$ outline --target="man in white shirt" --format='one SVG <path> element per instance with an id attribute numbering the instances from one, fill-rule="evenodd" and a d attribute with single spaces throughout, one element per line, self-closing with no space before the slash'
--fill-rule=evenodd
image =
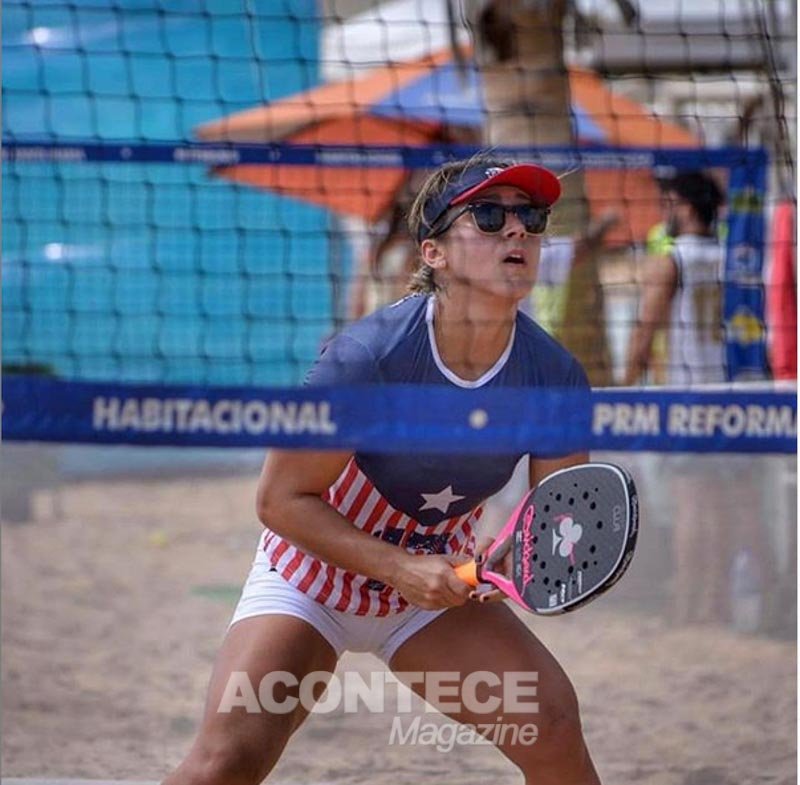
<path id="1" fill-rule="evenodd" d="M 666 378 L 669 384 L 682 386 L 725 381 L 725 352 L 722 315 L 722 298 L 724 263 L 724 250 L 717 236 L 716 222 L 725 197 L 711 175 L 698 171 L 681 172 L 662 182 L 662 203 L 667 233 L 675 240 L 669 255 L 649 259 L 644 269 L 639 318 L 631 336 L 624 380 L 625 385 L 636 384 L 651 365 L 653 337 L 659 327 L 669 326 L 669 352 Z"/>

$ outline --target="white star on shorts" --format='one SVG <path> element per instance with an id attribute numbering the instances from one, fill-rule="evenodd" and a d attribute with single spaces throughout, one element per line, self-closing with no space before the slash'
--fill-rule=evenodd
<path id="1" fill-rule="evenodd" d="M 437 509 L 443 513 L 446 514 L 452 503 L 465 498 L 466 497 L 454 494 L 452 486 L 447 486 L 446 488 L 437 493 L 430 494 L 422 493 L 424 501 L 423 505 L 419 509 L 422 511 L 428 509 Z"/>

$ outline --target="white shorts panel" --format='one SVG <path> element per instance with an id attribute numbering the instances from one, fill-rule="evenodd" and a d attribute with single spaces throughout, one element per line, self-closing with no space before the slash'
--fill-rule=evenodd
<path id="1" fill-rule="evenodd" d="M 401 645 L 441 614 L 445 610 L 430 611 L 412 607 L 402 612 L 383 617 L 361 616 L 337 611 L 319 603 L 289 583 L 263 559 L 257 557 L 243 588 L 241 596 L 233 615 L 230 625 L 254 616 L 275 614 L 292 616 L 306 621 L 324 637 L 339 656 L 346 651 L 373 653 L 388 665 L 391 658 Z"/>

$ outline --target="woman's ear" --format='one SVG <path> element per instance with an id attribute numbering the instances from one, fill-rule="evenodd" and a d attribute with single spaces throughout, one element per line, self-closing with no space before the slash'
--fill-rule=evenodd
<path id="1" fill-rule="evenodd" d="M 425 239 L 420 246 L 420 255 L 423 262 L 433 269 L 437 270 L 442 269 L 446 266 L 446 257 L 443 245 L 435 239 Z"/>

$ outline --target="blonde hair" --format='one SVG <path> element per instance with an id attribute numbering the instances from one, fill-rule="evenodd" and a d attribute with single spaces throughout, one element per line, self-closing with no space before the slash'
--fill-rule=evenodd
<path id="1" fill-rule="evenodd" d="M 425 218 L 424 209 L 430 200 L 441 195 L 452 181 L 474 166 L 507 168 L 512 162 L 495 158 L 489 152 L 481 152 L 468 159 L 446 163 L 431 173 L 424 181 L 410 207 L 407 218 L 408 229 L 414 241 L 420 246 L 418 239 L 421 228 L 428 230 L 432 228 Z M 437 283 L 433 269 L 420 258 L 417 268 L 412 274 L 407 287 L 408 292 L 424 294 L 434 293 L 441 290 L 441 285 Z"/>

